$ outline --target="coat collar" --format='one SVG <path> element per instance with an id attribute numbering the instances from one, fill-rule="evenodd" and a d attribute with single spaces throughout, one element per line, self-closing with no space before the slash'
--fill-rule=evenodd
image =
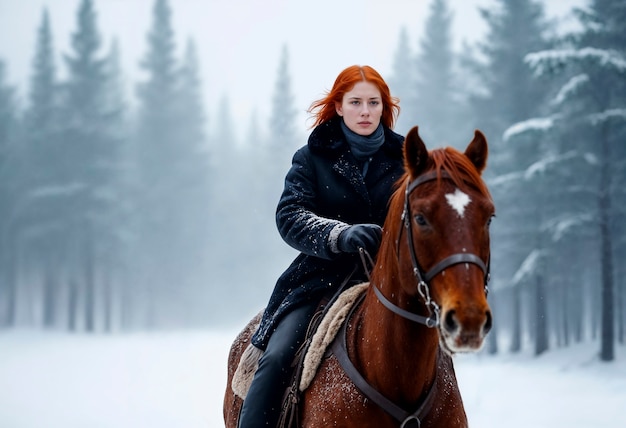
<path id="1" fill-rule="evenodd" d="M 344 135 L 341 129 L 341 117 L 337 115 L 328 121 L 321 124 L 314 128 L 308 140 L 308 146 L 312 153 L 323 155 L 328 157 L 335 158 L 348 151 L 348 144 Z M 385 127 L 385 141 L 381 149 L 388 153 L 390 157 L 398 159 L 402 157 L 402 149 L 404 137 Z"/>
<path id="2" fill-rule="evenodd" d="M 363 199 L 369 200 L 369 194 L 365 183 L 356 160 L 350 152 L 349 147 L 340 125 L 341 118 L 336 116 L 330 120 L 316 127 L 311 134 L 308 141 L 308 145 L 311 152 L 328 158 L 332 163 L 332 168 L 342 177 L 346 179 Z M 402 136 L 385 127 L 385 141 L 379 151 L 372 160 L 367 175 L 367 181 L 371 183 L 377 182 L 381 177 L 385 176 L 394 165 L 397 160 L 402 158 L 402 147 L 404 140 Z M 387 156 L 380 156 L 382 151 Z"/>

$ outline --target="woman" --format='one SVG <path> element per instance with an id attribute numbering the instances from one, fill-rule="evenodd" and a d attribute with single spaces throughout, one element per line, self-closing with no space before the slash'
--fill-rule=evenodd
<path id="1" fill-rule="evenodd" d="M 264 352 L 242 408 L 239 426 L 245 428 L 256 426 L 275 427 L 279 418 L 283 393 L 290 379 L 292 361 L 304 338 L 310 320 L 324 294 L 335 290 L 348 280 L 362 282 L 367 280 L 358 255 L 359 248 L 363 248 L 374 257 L 380 243 L 387 206 L 394 184 L 403 173 L 402 149 L 403 137 L 391 131 L 399 111 L 398 100 L 392 97 L 384 79 L 372 67 L 355 65 L 347 68 L 338 75 L 330 92 L 323 98 L 313 103 L 309 111 L 315 119 L 308 144 L 297 151 L 285 180 L 285 187 L 277 208 L 276 218 L 279 231 L 285 241 L 301 253 L 278 280 L 259 327 L 252 338 L 252 345 Z"/>

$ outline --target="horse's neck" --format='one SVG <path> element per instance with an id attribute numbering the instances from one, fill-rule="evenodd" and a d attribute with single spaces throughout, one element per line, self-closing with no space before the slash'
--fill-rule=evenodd
<path id="1" fill-rule="evenodd" d="M 437 354 L 439 344 L 436 330 L 397 316 L 381 304 L 370 288 L 357 321 L 358 328 L 353 328 L 349 347 L 354 351 L 354 363 L 368 381 L 390 399 L 417 401 L 429 387 L 436 375 Z"/>

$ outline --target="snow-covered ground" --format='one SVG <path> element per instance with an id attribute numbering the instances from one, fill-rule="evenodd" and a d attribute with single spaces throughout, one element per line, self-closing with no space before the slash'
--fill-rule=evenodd
<path id="1" fill-rule="evenodd" d="M 0 428 L 200 428 L 224 426 L 221 411 L 226 375 L 226 355 L 236 332 L 185 332 L 115 335 L 87 335 L 20 330 L 0 332 Z M 626 427 L 626 348 L 617 347 L 617 361 L 604 364 L 597 359 L 598 344 L 593 343 L 550 352 L 538 359 L 527 355 L 505 355 L 493 357 L 485 355 L 456 356 L 456 370 L 471 426 L 477 428 L 566 427 L 571 428 Z"/>

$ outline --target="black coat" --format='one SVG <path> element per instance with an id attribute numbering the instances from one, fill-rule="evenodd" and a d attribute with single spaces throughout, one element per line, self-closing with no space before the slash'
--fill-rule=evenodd
<path id="1" fill-rule="evenodd" d="M 257 331 L 251 340 L 256 346 L 264 350 L 275 327 L 283 315 L 296 306 L 305 302 L 318 301 L 328 291 L 338 287 L 360 261 L 358 254 L 337 253 L 336 242 L 339 232 L 349 224 L 368 223 L 383 225 L 394 185 L 403 173 L 402 148 L 404 138 L 385 127 L 385 141 L 371 160 L 364 180 L 360 170 L 361 167 L 350 151 L 340 125 L 341 118 L 337 117 L 316 127 L 309 137 L 308 144 L 297 151 L 292 159 L 292 166 L 286 176 L 285 187 L 277 207 L 276 220 L 280 234 L 289 245 L 301 252 L 278 280 Z M 363 269 L 357 269 L 356 279 L 367 280 Z"/>

